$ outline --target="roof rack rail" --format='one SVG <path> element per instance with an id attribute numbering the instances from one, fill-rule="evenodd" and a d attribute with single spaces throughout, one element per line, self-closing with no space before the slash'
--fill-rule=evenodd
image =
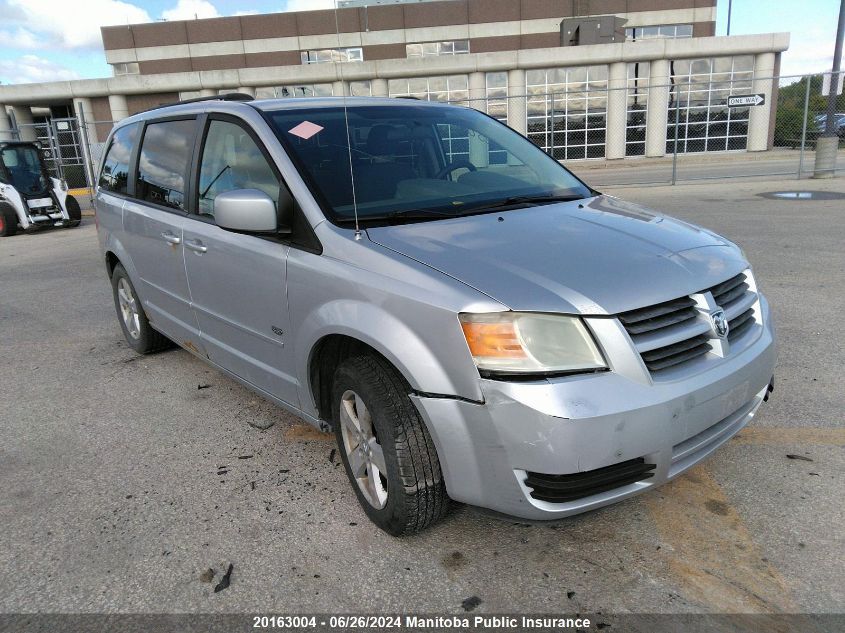
<path id="1" fill-rule="evenodd" d="M 170 103 L 161 104 L 143 111 L 144 112 L 177 105 L 207 101 L 213 101 L 217 100 L 224 101 L 251 101 L 255 99 L 255 97 L 246 93 L 240 93 L 235 92 L 218 95 L 192 98 Z"/>

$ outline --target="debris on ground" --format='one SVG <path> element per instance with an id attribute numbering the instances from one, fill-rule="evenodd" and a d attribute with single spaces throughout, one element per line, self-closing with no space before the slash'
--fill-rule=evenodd
<path id="1" fill-rule="evenodd" d="M 244 455 L 238 456 L 238 459 L 242 460 L 254 458 L 252 454 L 249 455 Z"/>
<path id="2" fill-rule="evenodd" d="M 329 455 L 329 459 L 330 463 L 334 464 L 334 460 L 337 450 L 334 448 L 332 448 Z"/>
<path id="3" fill-rule="evenodd" d="M 214 588 L 214 594 L 224 590 L 229 587 L 232 573 L 233 569 L 233 565 L 231 562 L 228 567 L 226 572 L 221 579 L 221 580 Z"/>
<path id="4" fill-rule="evenodd" d="M 209 384 L 198 384 L 197 386 L 197 390 L 201 390 L 210 388 L 213 385 Z"/>
<path id="5" fill-rule="evenodd" d="M 199 580 L 204 583 L 211 583 L 215 575 L 214 569 L 210 568 L 200 573 Z"/>
<path id="6" fill-rule="evenodd" d="M 464 610 L 468 612 L 472 611 L 482 603 L 482 600 L 476 596 L 472 596 L 464 600 L 463 600 L 461 605 Z"/>
<path id="7" fill-rule="evenodd" d="M 567 591 L 567 598 L 571 600 L 572 599 L 573 599 L 576 594 L 574 591 Z"/>
<path id="8" fill-rule="evenodd" d="M 802 455 L 792 454 L 788 454 L 785 456 L 789 459 L 794 460 L 798 460 L 810 462 L 813 462 L 814 460 L 808 457 Z"/>

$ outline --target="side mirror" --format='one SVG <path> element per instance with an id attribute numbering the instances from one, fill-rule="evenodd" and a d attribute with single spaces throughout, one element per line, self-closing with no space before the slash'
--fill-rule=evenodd
<path id="1" fill-rule="evenodd" d="M 289 222 L 286 226 L 280 226 L 279 217 L 275 203 L 265 192 L 255 189 L 241 189 L 224 192 L 216 196 L 213 203 L 215 223 L 222 228 L 235 231 L 261 233 L 269 233 L 290 232 Z M 279 207 L 284 210 L 281 215 L 285 218 L 289 217 L 289 211 L 284 208 L 292 209 L 292 199 L 288 193 L 287 200 L 283 202 L 280 196 Z"/>

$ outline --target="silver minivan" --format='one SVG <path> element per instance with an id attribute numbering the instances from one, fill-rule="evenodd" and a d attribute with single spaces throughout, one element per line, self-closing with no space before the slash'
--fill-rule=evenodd
<path id="1" fill-rule="evenodd" d="M 346 472 L 365 513 L 393 536 L 419 531 L 445 516 L 452 500 L 531 520 L 559 519 L 630 497 L 669 480 L 704 459 L 749 422 L 772 389 L 776 352 L 769 307 L 740 248 L 715 233 L 594 191 L 524 137 L 485 114 L 469 108 L 404 99 L 336 98 L 255 101 L 222 97 L 154 109 L 121 121 L 108 138 L 96 193 L 98 230 L 120 323 L 128 343 L 141 354 L 177 344 L 273 402 L 336 437 Z"/>

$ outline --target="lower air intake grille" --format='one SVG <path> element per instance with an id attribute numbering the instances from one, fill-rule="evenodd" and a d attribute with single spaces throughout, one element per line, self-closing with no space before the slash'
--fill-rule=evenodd
<path id="1" fill-rule="evenodd" d="M 656 465 L 646 463 L 644 458 L 637 458 L 598 469 L 574 474 L 556 475 L 528 472 L 524 484 L 532 490 L 530 494 L 535 499 L 555 503 L 569 502 L 647 479 L 653 476 Z"/>

